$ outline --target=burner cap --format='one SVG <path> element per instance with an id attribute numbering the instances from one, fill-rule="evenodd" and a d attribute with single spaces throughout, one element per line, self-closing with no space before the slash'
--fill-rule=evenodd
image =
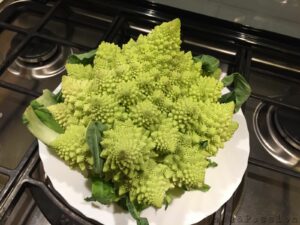
<path id="1" fill-rule="evenodd" d="M 277 108 L 274 113 L 275 125 L 278 131 L 283 138 L 291 145 L 296 148 L 300 150 L 300 113 L 286 108 Z"/>
<path id="2" fill-rule="evenodd" d="M 29 42 L 25 48 L 20 54 L 18 58 L 21 61 L 27 63 L 39 63 L 44 62 L 49 59 L 57 53 L 58 47 L 56 43 L 47 41 L 40 38 L 35 37 Z M 22 41 L 23 35 L 18 34 L 13 38 L 12 42 L 12 46 L 16 46 L 18 43 Z M 50 35 L 53 33 L 47 30 L 46 29 L 45 34 Z"/>
<path id="3" fill-rule="evenodd" d="M 56 44 L 51 42 L 46 42 L 43 40 L 39 38 L 33 38 L 27 46 L 21 53 L 19 56 L 19 59 L 24 62 L 29 63 L 38 63 L 43 62 L 49 59 L 53 56 L 54 56 L 57 51 L 58 48 Z"/>

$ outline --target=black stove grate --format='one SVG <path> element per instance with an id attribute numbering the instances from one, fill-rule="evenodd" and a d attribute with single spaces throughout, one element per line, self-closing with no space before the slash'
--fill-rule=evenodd
<path id="1" fill-rule="evenodd" d="M 9 9 L 0 13 L 0 29 L 12 31 L 25 35 L 23 39 L 7 56 L 0 65 L 0 87 L 34 97 L 40 96 L 39 92 L 29 89 L 1 80 L 1 76 L 33 38 L 39 38 L 85 51 L 93 49 L 90 46 L 70 41 L 60 37 L 50 36 L 41 31 L 51 18 L 69 21 L 68 15 L 64 18 L 55 13 L 61 10 L 73 18 L 75 22 L 81 23 L 85 26 L 97 27 L 101 23 L 98 19 L 82 15 L 77 15 L 70 9 L 74 6 L 84 7 L 92 12 L 102 13 L 113 18 L 106 32 L 100 41 L 104 40 L 120 44 L 125 42 L 132 37 L 136 37 L 139 33 L 149 31 L 152 27 L 161 22 L 177 17 L 182 18 L 183 35 L 183 47 L 196 53 L 207 53 L 215 56 L 229 65 L 229 72 L 237 71 L 243 74 L 249 81 L 251 68 L 267 70 L 277 74 L 284 74 L 285 79 L 300 81 L 299 57 L 300 53 L 300 40 L 289 37 L 255 29 L 232 23 L 168 7 L 145 2 L 108 0 L 102 1 L 85 0 L 84 3 L 78 0 L 36 1 L 31 0 L 18 3 L 17 7 L 27 7 L 44 15 L 40 21 L 33 27 L 29 29 L 24 29 L 10 23 Z M 0 193 L 0 220 L 5 221 L 9 216 L 17 200 L 25 189 L 29 189 L 39 207 L 51 224 L 99 224 L 89 219 L 69 206 L 53 189 L 49 181 L 39 181 L 30 175 L 39 163 L 37 148 L 37 142 L 34 142 L 16 169 L 9 169 L 0 166 L 0 173 L 9 176 L 9 180 Z M 209 224 L 221 224 L 226 225 L 231 224 L 235 195 L 213 215 Z M 248 162 L 253 166 L 262 168 L 298 178 L 300 178 L 300 174 L 290 169 L 267 163 L 261 160 L 251 157 Z M 288 67 L 283 65 L 271 64 L 264 60 L 265 54 L 271 57 L 273 53 L 283 54 L 287 58 L 292 57 L 295 61 Z M 251 97 L 266 103 L 299 111 L 300 108 L 260 94 L 252 93 Z M 196 42 L 199 38 L 203 41 L 202 45 Z M 261 53 L 254 59 L 254 53 Z M 13 4 L 8 7 L 13 8 Z"/>

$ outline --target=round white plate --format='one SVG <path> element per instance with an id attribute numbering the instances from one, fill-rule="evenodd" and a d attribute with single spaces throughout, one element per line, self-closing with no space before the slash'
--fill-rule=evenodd
<path id="1" fill-rule="evenodd" d="M 212 187 L 208 192 L 194 191 L 185 192 L 181 197 L 173 200 L 166 211 L 163 207 L 160 209 L 149 208 L 143 211 L 141 216 L 148 218 L 150 225 L 189 225 L 198 222 L 216 211 L 230 198 L 241 182 L 244 173 L 247 167 L 249 152 L 249 136 L 246 122 L 241 110 L 234 116 L 234 120 L 239 123 L 239 127 L 230 141 L 226 143 L 224 149 L 220 149 L 217 155 L 213 159 L 218 165 L 216 168 L 207 168 L 205 182 Z M 57 192 L 72 206 L 88 217 L 107 225 L 135 225 L 136 223 L 129 214 L 114 205 L 108 206 L 86 202 L 83 198 L 91 196 L 90 186 L 85 178 L 77 171 L 71 169 L 61 160 L 54 155 L 43 143 L 39 142 L 39 153 L 46 172 Z"/>

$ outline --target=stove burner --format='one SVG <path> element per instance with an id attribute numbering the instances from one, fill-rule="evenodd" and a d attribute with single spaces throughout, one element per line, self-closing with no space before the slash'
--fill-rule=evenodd
<path id="1" fill-rule="evenodd" d="M 52 57 L 56 54 L 58 48 L 56 44 L 52 42 L 46 42 L 38 38 L 34 38 L 30 43 L 21 53 L 18 58 L 20 60 L 26 63 L 39 63 L 44 62 Z"/>
<path id="2" fill-rule="evenodd" d="M 291 167 L 300 172 L 300 162 L 299 127 L 299 115 L 297 119 L 297 112 L 292 111 L 287 109 L 279 108 L 262 103 L 259 104 L 254 113 L 254 118 L 253 123 L 254 130 L 260 142 L 264 147 L 273 157 L 286 166 Z"/>
<path id="3" fill-rule="evenodd" d="M 297 112 L 287 109 L 282 108 L 278 108 L 274 113 L 275 125 L 280 134 L 290 145 L 299 150 L 300 150 L 300 116 L 299 112 Z"/>
<path id="4" fill-rule="evenodd" d="M 41 79 L 55 76 L 61 74 L 65 70 L 64 66 L 68 56 L 70 55 L 71 51 L 70 49 L 63 46 L 60 46 L 53 42 L 48 41 L 40 38 L 35 37 L 29 42 L 25 48 L 20 54 L 16 60 L 12 63 L 8 69 L 12 74 L 32 78 Z M 11 42 L 11 49 L 18 44 L 22 40 L 23 36 L 17 34 Z M 45 34 L 51 35 L 51 31 L 46 31 Z"/>

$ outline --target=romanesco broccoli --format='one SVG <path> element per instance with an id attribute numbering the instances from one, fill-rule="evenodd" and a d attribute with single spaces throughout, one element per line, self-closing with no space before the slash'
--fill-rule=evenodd
<path id="1" fill-rule="evenodd" d="M 43 142 L 53 149 L 58 156 L 67 162 L 70 167 L 78 168 L 86 175 L 88 170 L 92 168 L 93 160 L 91 156 L 87 145 L 85 139 L 86 127 L 79 125 L 71 125 L 67 127 L 63 133 L 55 131 L 44 124 L 48 118 L 44 116 L 48 114 L 45 114 L 39 117 L 36 110 L 39 110 L 35 106 L 31 105 L 27 107 L 27 108 L 23 116 L 30 131 Z M 48 113 L 47 108 L 53 106 L 55 101 L 53 96 L 48 95 L 46 91 L 44 94 L 35 100 L 39 105 L 40 112 Z"/>
<path id="2" fill-rule="evenodd" d="M 98 133 L 100 153 L 93 157 L 99 157 L 104 162 L 101 166 L 105 181 L 113 184 L 120 198 L 127 194 L 133 202 L 142 205 L 160 207 L 166 200 L 168 191 L 178 187 L 186 189 L 200 189 L 204 186 L 205 170 L 208 165 L 208 157 L 216 154 L 219 148 L 223 148 L 224 142 L 229 140 L 239 125 L 232 120 L 234 109 L 234 102 L 226 103 L 219 103 L 223 83 L 218 79 L 221 72 L 217 59 L 214 67 L 209 67 L 209 62 L 212 58 L 205 56 L 193 60 L 191 52 L 180 51 L 180 20 L 176 19 L 156 27 L 147 35 L 140 35 L 136 41 L 131 39 L 128 43 L 120 47 L 114 44 L 103 42 L 99 45 L 92 65 L 67 64 L 68 76 L 62 76 L 62 101 L 56 102 L 48 90 L 29 107 L 24 114 L 24 119 L 30 131 L 46 144 L 54 149 L 56 153 L 72 167 L 78 167 L 85 173 L 92 170 L 94 161 L 89 150 L 85 134 L 88 124 L 94 121 L 107 125 L 108 129 L 104 131 L 102 136 Z M 49 121 L 44 120 L 44 114 L 51 117 Z M 39 108 L 39 113 L 34 107 Z"/>
<path id="3" fill-rule="evenodd" d="M 186 148 L 185 149 L 179 148 L 178 151 L 173 154 L 169 154 L 164 160 L 164 164 L 168 166 L 173 172 L 173 175 L 171 179 L 174 184 L 179 187 L 183 187 L 187 189 L 197 189 L 201 188 L 204 184 L 205 169 L 208 165 L 208 161 L 205 159 L 210 155 L 204 151 L 200 151 L 198 147 L 194 147 Z"/>
<path id="4" fill-rule="evenodd" d="M 142 171 L 145 164 L 150 158 L 154 154 L 150 151 L 154 148 L 154 144 L 148 136 L 146 131 L 142 128 L 135 126 L 130 120 L 125 122 L 115 122 L 114 127 L 109 130 L 104 132 L 104 138 L 101 143 L 103 150 L 100 156 L 106 159 L 103 169 L 104 172 L 111 173 L 116 173 L 120 172 L 128 176 L 129 178 L 134 176 L 137 172 Z"/>
<path id="5" fill-rule="evenodd" d="M 146 165 L 142 173 L 135 177 L 130 180 L 129 196 L 132 201 L 136 201 L 140 204 L 147 205 L 152 205 L 158 208 L 162 206 L 166 197 L 166 192 L 170 189 L 174 187 L 170 180 L 171 176 L 172 176 L 172 172 L 166 165 L 162 164 L 158 164 L 153 161 L 149 160 Z"/>

